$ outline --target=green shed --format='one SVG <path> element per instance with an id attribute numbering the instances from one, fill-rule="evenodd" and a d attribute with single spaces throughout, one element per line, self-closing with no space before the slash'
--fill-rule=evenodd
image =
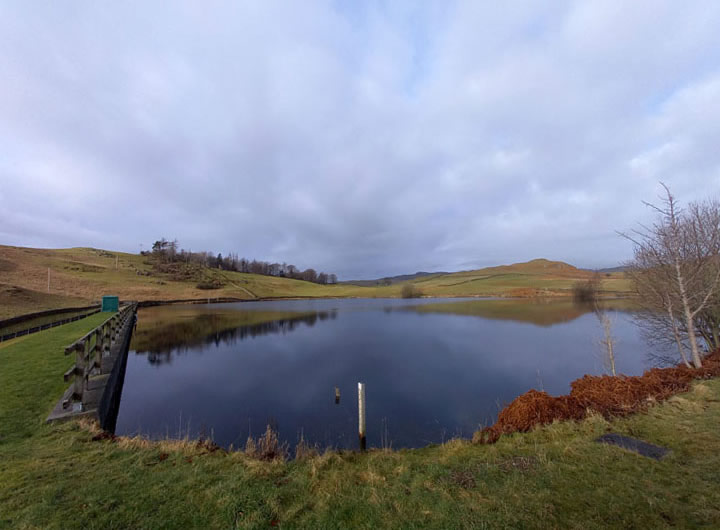
<path id="1" fill-rule="evenodd" d="M 119 296 L 102 296 L 102 312 L 117 312 L 119 309 Z"/>

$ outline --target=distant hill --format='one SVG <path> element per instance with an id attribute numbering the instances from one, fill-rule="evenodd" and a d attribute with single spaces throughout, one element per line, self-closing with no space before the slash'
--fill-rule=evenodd
<path id="1" fill-rule="evenodd" d="M 341 282 L 345 284 L 363 286 L 383 286 L 417 279 L 428 276 L 442 275 L 451 274 L 447 272 L 421 272 L 421 271 L 413 274 L 399 275 L 370 280 L 349 280 Z"/>
<path id="2" fill-rule="evenodd" d="M 615 267 L 597 269 L 597 272 L 605 274 L 606 273 L 623 273 L 627 271 L 627 267 L 625 266 L 617 266 Z"/>
<path id="3" fill-rule="evenodd" d="M 485 272 L 530 273 L 535 274 L 539 273 L 543 274 L 547 273 L 567 275 L 583 275 L 585 271 L 567 263 L 559 261 L 553 261 L 543 258 L 539 258 L 526 262 L 522 262 L 509 265 L 504 265 L 491 267 L 470 272 Z"/>
<path id="4" fill-rule="evenodd" d="M 36 249 L 0 245 L 0 319 L 51 308 L 81 306 L 99 300 L 102 295 L 115 294 L 126 300 L 174 300 L 228 298 L 243 300 L 308 297 L 400 297 L 403 285 L 412 284 L 425 296 L 446 297 L 528 297 L 569 296 L 575 283 L 590 277 L 593 273 L 562 262 L 538 259 L 527 262 L 459 272 L 426 272 L 388 277 L 385 285 L 372 281 L 346 282 L 335 285 L 321 285 L 300 280 L 218 270 L 200 266 L 184 267 L 180 264 L 176 267 L 158 266 L 151 257 L 92 248 Z M 613 293 L 626 293 L 630 288 L 622 272 L 611 272 L 603 277 L 603 291 Z M 48 270 L 50 270 L 50 288 L 48 292 Z M 212 284 L 212 289 L 202 288 Z"/>
<path id="5" fill-rule="evenodd" d="M 455 272 L 417 272 L 413 274 L 399 275 L 370 280 L 351 280 L 340 282 L 346 284 L 368 286 L 379 286 L 388 285 L 430 277 L 437 277 L 462 274 L 483 273 L 487 273 L 491 272 L 498 273 L 539 273 L 568 274 L 572 275 L 577 274 L 582 275 L 584 271 L 564 262 L 547 260 L 548 259 L 540 258 L 525 262 L 491 267 L 475 270 Z"/>

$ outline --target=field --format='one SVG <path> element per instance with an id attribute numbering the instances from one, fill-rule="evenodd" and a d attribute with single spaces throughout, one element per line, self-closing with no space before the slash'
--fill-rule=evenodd
<path id="1" fill-rule="evenodd" d="M 189 441 L 150 442 L 139 439 L 108 439 L 89 426 L 75 422 L 47 425 L 42 422 L 65 388 L 61 375 L 71 362 L 61 348 L 102 321 L 104 315 L 93 315 L 88 319 L 0 344 L 0 528 L 265 528 L 269 526 L 321 528 L 397 528 L 404 527 L 453 528 L 625 528 L 720 527 L 720 379 L 695 383 L 691 391 L 649 408 L 648 412 L 608 422 L 597 415 L 581 422 L 556 423 L 525 434 L 506 435 L 495 445 L 475 445 L 462 439 L 417 450 L 326 453 L 291 461 L 258 461 L 241 452 L 229 453 Z M 610 430 L 670 448 L 672 452 L 659 462 L 592 440 Z"/>
<path id="2" fill-rule="evenodd" d="M 82 306 L 99 300 L 102 295 L 113 294 L 125 299 L 144 301 L 153 300 L 203 299 L 225 297 L 246 300 L 262 298 L 321 297 L 400 297 L 404 283 L 411 283 L 419 287 L 423 295 L 443 297 L 464 296 L 567 296 L 575 282 L 588 278 L 591 273 L 560 262 L 537 260 L 526 263 L 447 274 L 427 276 L 387 286 L 361 286 L 349 284 L 323 285 L 292 279 L 231 272 L 205 268 L 188 273 L 181 267 L 176 271 L 163 272 L 154 267 L 149 257 L 87 248 L 58 249 L 53 250 L 0 246 L 0 319 L 25 313 L 60 307 Z M 620 272 L 603 276 L 603 289 L 609 294 L 621 294 L 628 290 L 628 283 Z M 200 282 L 216 283 L 218 289 L 201 289 L 197 287 Z M 50 288 L 48 293 L 48 268 L 50 272 Z"/>

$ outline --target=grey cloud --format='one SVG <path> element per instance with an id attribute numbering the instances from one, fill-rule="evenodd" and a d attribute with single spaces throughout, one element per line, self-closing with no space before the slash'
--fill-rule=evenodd
<path id="1" fill-rule="evenodd" d="M 0 243 L 48 246 L 90 245 L 134 251 L 160 237 L 178 237 L 182 246 L 297 263 L 338 273 L 342 277 L 368 277 L 427 269 L 464 269 L 543 256 L 589 266 L 611 266 L 629 256 L 629 246 L 614 233 L 648 217 L 640 202 L 656 197 L 658 179 L 668 183 L 685 202 L 720 192 L 720 47 L 720 6 L 715 2 L 556 2 L 550 7 L 526 1 L 507 7 L 475 2 L 373 2 L 351 5 L 320 1 L 297 3 L 178 2 L 169 7 L 143 1 L 110 7 L 91 4 L 50 4 L 40 9 L 22 2 L 4 3 L 0 14 Z M 120 225 L 110 210 L 128 220 Z"/>

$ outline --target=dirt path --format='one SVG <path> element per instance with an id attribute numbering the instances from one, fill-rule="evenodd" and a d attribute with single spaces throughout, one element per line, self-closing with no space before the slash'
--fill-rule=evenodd
<path id="1" fill-rule="evenodd" d="M 250 296 L 255 299 L 260 298 L 257 295 L 248 289 L 244 287 L 239 285 L 234 282 L 223 273 L 221 271 L 219 274 L 231 285 L 236 288 L 246 293 Z"/>

